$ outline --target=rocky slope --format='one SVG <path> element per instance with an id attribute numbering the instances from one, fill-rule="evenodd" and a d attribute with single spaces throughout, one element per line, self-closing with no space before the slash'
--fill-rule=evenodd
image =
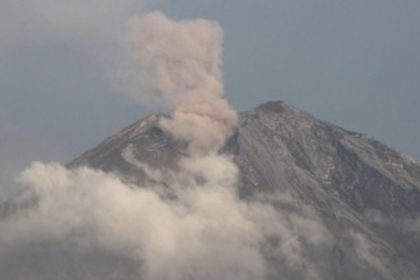
<path id="1" fill-rule="evenodd" d="M 270 279 L 413 279 L 420 279 L 420 233 L 412 226 L 420 214 L 420 167 L 410 158 L 365 135 L 349 131 L 322 121 L 283 102 L 269 102 L 247 112 L 241 113 L 239 125 L 221 152 L 233 155 L 240 171 L 239 196 L 245 200 L 255 200 L 273 205 L 284 219 L 280 221 L 299 241 L 299 250 L 300 261 L 290 264 L 287 259 L 270 251 L 276 243 L 287 244 L 287 240 L 271 240 L 264 253 L 270 262 Z M 138 163 L 142 162 L 160 170 L 175 168 L 179 157 L 185 153 L 186 143 L 175 140 L 158 126 L 159 119 L 168 117 L 164 115 L 151 115 L 125 129 L 70 163 L 68 167 L 72 168 L 83 165 L 117 173 L 125 180 L 138 183 L 149 180 Z"/>

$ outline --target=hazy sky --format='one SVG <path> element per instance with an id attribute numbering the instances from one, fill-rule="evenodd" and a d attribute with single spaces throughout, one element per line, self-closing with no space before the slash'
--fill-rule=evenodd
<path id="1" fill-rule="evenodd" d="M 146 11 L 158 9 L 177 19 L 203 17 L 219 21 L 225 32 L 224 57 L 224 76 L 227 99 L 239 110 L 247 109 L 269 100 L 282 100 L 308 111 L 318 117 L 350 129 L 368 134 L 420 160 L 420 13 L 420 0 L 355 0 L 349 1 L 327 0 L 252 0 L 149 0 L 142 9 L 135 0 L 109 1 L 89 0 L 54 6 L 50 0 L 16 1 L 0 0 L 0 177 L 15 172 L 34 160 L 54 160 L 66 162 L 154 109 L 136 104 L 111 86 L 105 67 L 104 54 L 112 54 L 112 45 L 109 34 L 116 32 L 121 21 L 141 10 Z"/>

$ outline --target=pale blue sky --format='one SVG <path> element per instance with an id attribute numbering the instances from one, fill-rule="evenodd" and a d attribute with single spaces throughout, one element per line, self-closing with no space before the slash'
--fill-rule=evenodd
<path id="1" fill-rule="evenodd" d="M 330 0 L 176 0 L 153 0 L 146 3 L 146 10 L 159 9 L 177 19 L 203 17 L 219 21 L 225 31 L 224 58 L 224 73 L 227 99 L 240 111 L 270 100 L 283 100 L 308 111 L 318 117 L 350 129 L 368 134 L 420 160 L 420 0 L 354 0 L 350 1 Z M 102 36 L 96 42 L 95 24 L 103 25 L 99 16 L 89 21 L 79 20 L 77 28 L 60 20 L 64 17 L 52 8 L 45 13 L 54 15 L 46 23 L 32 19 L 27 6 L 23 5 L 8 11 L 9 20 L 0 20 L 0 77 L 0 176 L 20 169 L 33 160 L 56 160 L 66 162 L 152 110 L 133 103 L 129 98 L 115 92 L 99 64 L 92 56 L 101 51 Z M 0 0 L 0 10 L 7 11 L 9 1 Z M 16 23 L 18 17 L 28 20 Z M 45 0 L 35 0 L 41 4 Z M 119 15 L 112 19 L 119 20 Z"/>

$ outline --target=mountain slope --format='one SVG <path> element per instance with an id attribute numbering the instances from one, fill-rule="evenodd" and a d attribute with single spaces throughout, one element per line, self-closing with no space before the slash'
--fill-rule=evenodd
<path id="1" fill-rule="evenodd" d="M 241 113 L 238 127 L 223 149 L 223 153 L 232 155 L 240 171 L 239 196 L 245 200 L 255 200 L 273 205 L 285 220 L 278 221 L 300 241 L 299 254 L 301 261 L 290 265 L 285 258 L 268 250 L 264 252 L 270 264 L 270 278 L 278 279 L 280 275 L 288 279 L 420 279 L 420 234 L 410 231 L 410 223 L 420 215 L 420 168 L 414 161 L 379 142 L 364 135 L 352 132 L 316 119 L 310 115 L 282 102 L 269 102 L 247 112 Z M 187 143 L 175 140 L 158 126 L 159 119 L 168 117 L 164 115 L 152 115 L 127 128 L 67 165 L 71 168 L 83 165 L 117 173 L 125 180 L 138 183 L 149 180 L 145 174 L 143 163 L 160 170 L 176 168 L 177 160 L 184 154 Z M 275 241 L 287 244 L 285 240 Z"/>

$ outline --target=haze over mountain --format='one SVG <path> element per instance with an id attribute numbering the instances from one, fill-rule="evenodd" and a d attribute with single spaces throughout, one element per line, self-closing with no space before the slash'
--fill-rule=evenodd
<path id="1" fill-rule="evenodd" d="M 232 156 L 240 171 L 240 181 L 236 190 L 242 199 L 272 205 L 279 215 L 273 230 L 281 231 L 280 237 L 264 240 L 268 243 L 262 246 L 263 254 L 269 265 L 269 279 L 418 279 L 420 275 L 420 235 L 415 220 L 420 214 L 420 167 L 411 159 L 365 135 L 349 131 L 316 119 L 309 114 L 282 102 L 269 102 L 250 111 L 241 113 L 238 127 L 221 152 Z M 159 120 L 168 116 L 158 114 L 150 116 L 135 123 L 70 163 L 70 168 L 86 165 L 93 168 L 116 173 L 127 181 L 137 183 L 155 180 L 149 177 L 150 168 L 165 171 L 177 168 L 177 161 L 186 154 L 186 142 L 175 139 L 159 127 Z"/>

